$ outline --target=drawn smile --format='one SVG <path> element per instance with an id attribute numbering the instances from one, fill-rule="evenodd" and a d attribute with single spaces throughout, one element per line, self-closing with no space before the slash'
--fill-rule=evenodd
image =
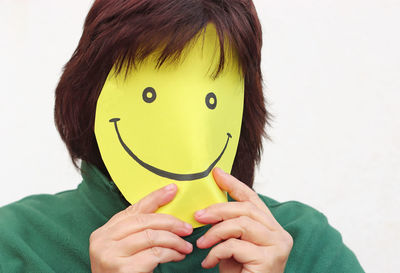
<path id="1" fill-rule="evenodd" d="M 206 177 L 211 171 L 221 158 L 225 151 L 229 142 L 229 139 L 233 137 L 231 135 L 228 131 L 227 135 L 227 139 L 224 147 L 218 157 L 211 163 L 207 169 L 201 172 L 188 174 L 182 174 L 169 172 L 158 168 L 151 165 L 143 161 L 134 154 L 130 149 L 124 142 L 119 132 L 118 128 L 117 123 L 121 118 L 113 118 L 108 121 L 114 123 L 115 130 L 117 134 L 120 143 L 126 152 L 139 164 L 146 169 L 153 173 L 162 177 L 180 181 L 187 181 L 200 179 Z"/>

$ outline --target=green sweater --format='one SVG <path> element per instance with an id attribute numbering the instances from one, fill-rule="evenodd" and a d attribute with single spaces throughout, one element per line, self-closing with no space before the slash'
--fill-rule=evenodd
<path id="1" fill-rule="evenodd" d="M 44 194 L 30 196 L 0 208 L 0 272 L 8 273 L 17 272 L 90 272 L 89 245 L 89 237 L 92 232 L 107 222 L 113 215 L 129 206 L 126 200 L 122 198 L 115 184 L 107 179 L 100 171 L 83 161 L 82 168 L 83 182 L 74 190 L 69 190 L 52 195 Z M 312 273 L 333 272 L 331 273 L 349 272 L 353 273 L 364 272 L 354 254 L 343 243 L 340 233 L 330 226 L 325 216 L 316 210 L 304 204 L 294 201 L 280 203 L 265 196 L 259 195 L 267 205 L 278 222 L 290 233 L 294 240 L 294 244 L 288 260 L 285 272 L 301 272 Z M 209 270 L 203 269 L 200 264 L 205 257 L 209 250 L 203 250 L 196 248 L 195 242 L 210 226 L 203 226 L 194 230 L 192 234 L 184 239 L 194 244 L 193 252 L 182 261 L 161 264 L 155 269 L 155 273 L 202 272 L 218 272 L 218 266 Z"/>

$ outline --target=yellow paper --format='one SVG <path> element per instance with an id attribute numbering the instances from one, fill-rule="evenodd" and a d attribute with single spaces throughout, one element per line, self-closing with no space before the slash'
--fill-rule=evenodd
<path id="1" fill-rule="evenodd" d="M 226 193 L 220 190 L 213 178 L 211 171 L 214 167 L 219 167 L 229 173 L 235 157 L 239 138 L 243 111 L 244 91 L 244 81 L 238 66 L 237 55 L 226 51 L 226 62 L 224 71 L 214 80 L 211 76 L 219 62 L 219 43 L 215 27 L 210 23 L 204 32 L 195 40 L 187 45 L 180 60 L 176 63 L 163 64 L 160 69 L 155 68 L 157 56 L 156 52 L 151 55 L 129 73 L 126 79 L 124 70 L 116 77 L 113 67 L 98 98 L 95 121 L 95 133 L 102 158 L 114 182 L 127 200 L 131 203 L 135 203 L 151 192 L 171 183 L 178 185 L 178 193 L 172 202 L 160 208 L 157 212 L 171 214 L 197 227 L 202 225 L 195 220 L 193 215 L 195 211 L 216 203 L 227 201 Z"/>

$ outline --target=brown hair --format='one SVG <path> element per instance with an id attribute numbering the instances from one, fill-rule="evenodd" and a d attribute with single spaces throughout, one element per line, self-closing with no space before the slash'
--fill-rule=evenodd
<path id="1" fill-rule="evenodd" d="M 102 160 L 94 133 L 94 126 L 96 103 L 107 76 L 114 64 L 120 67 L 126 62 L 131 66 L 141 61 L 163 44 L 163 50 L 158 60 L 159 67 L 167 60 L 174 60 L 178 58 L 186 44 L 211 22 L 216 26 L 221 48 L 224 49 L 224 37 L 228 38 L 229 42 L 238 53 L 239 62 L 245 79 L 245 89 L 243 119 L 238 147 L 232 170 L 233 175 L 252 188 L 255 166 L 259 163 L 262 150 L 262 136 L 269 138 L 264 129 L 266 123 L 270 125 L 271 114 L 266 110 L 262 88 L 261 59 L 262 31 L 252 0 L 96 0 L 91 8 L 86 18 L 82 35 L 77 48 L 69 61 L 65 66 L 56 90 L 55 99 L 55 122 L 62 139 L 65 143 L 75 166 L 80 158 L 94 165 L 109 178 L 111 178 Z M 224 67 L 224 50 L 220 50 L 220 61 L 216 76 Z"/>

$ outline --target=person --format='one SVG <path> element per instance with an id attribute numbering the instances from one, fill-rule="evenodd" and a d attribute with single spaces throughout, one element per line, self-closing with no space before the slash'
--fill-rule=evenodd
<path id="1" fill-rule="evenodd" d="M 269 138 L 265 131 L 272 117 L 265 107 L 265 101 L 262 90 L 261 57 L 262 31 L 252 0 L 96 0 L 87 15 L 82 36 L 72 57 L 66 65 L 56 90 L 55 107 L 55 120 L 57 128 L 70 153 L 73 163 L 80 169 L 83 179 L 77 188 L 52 195 L 48 194 L 32 195 L 0 208 L 0 272 L 222 272 L 353 272 L 364 272 L 355 255 L 343 242 L 340 233 L 330 225 L 325 215 L 311 207 L 296 201 L 280 202 L 255 192 L 252 188 L 255 167 L 260 160 L 263 137 Z M 229 194 L 229 202 L 215 204 L 194 213 L 196 220 L 206 225 L 196 228 L 171 215 L 156 213 L 157 209 L 173 201 L 178 189 L 174 183 L 155 191 L 133 204 L 127 201 L 112 180 L 100 154 L 93 127 L 97 100 L 108 73 L 114 65 L 127 61 L 132 64 L 143 60 L 161 45 L 165 46 L 160 58 L 160 67 L 168 59 L 174 60 L 189 41 L 210 22 L 216 26 L 221 44 L 226 36 L 236 49 L 245 81 L 244 106 L 240 138 L 231 174 L 215 168 L 212 174 L 218 186 Z M 223 70 L 225 56 L 221 55 L 218 72 Z"/>

